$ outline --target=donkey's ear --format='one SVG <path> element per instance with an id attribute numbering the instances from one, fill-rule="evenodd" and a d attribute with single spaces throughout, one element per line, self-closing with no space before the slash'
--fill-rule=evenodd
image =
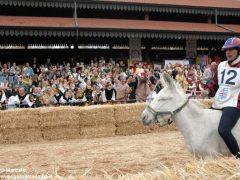
<path id="1" fill-rule="evenodd" d="M 167 73 L 163 73 L 162 75 L 164 82 L 165 85 L 170 87 L 173 88 L 174 86 L 174 81 L 172 77 Z"/>

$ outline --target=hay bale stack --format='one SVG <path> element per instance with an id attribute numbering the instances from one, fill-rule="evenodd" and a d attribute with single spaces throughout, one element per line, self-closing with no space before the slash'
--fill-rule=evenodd
<path id="1" fill-rule="evenodd" d="M 100 106 L 89 106 L 80 108 L 78 112 L 80 129 L 80 137 L 83 138 L 103 137 L 106 137 L 115 136 L 116 126 L 115 127 L 114 111 L 114 107 L 111 105 L 102 105 Z"/>
<path id="2" fill-rule="evenodd" d="M 39 110 L 37 109 L 16 109 L 12 110 L 0 111 L 0 143 L 13 143 L 32 142 L 39 141 L 43 140 L 41 131 L 39 127 Z"/>
<path id="3" fill-rule="evenodd" d="M 52 107 L 47 107 L 49 108 L 41 108 L 40 113 L 41 113 L 40 117 L 40 127 L 43 134 L 44 141 L 45 140 L 49 140 L 68 139 L 73 139 L 80 138 L 79 129 L 79 117 L 77 112 L 79 111 L 79 107 L 60 107 L 56 108 Z"/>
<path id="4" fill-rule="evenodd" d="M 168 126 L 164 127 L 160 127 L 157 125 L 148 126 L 144 126 L 141 121 L 141 115 L 146 106 L 146 103 L 136 103 L 134 104 L 126 104 L 116 105 L 115 108 L 115 113 L 116 127 L 117 127 L 116 131 L 116 135 L 130 135 L 148 133 L 153 132 L 157 132 L 162 131 L 167 129 L 174 130 L 176 129 L 174 124 L 169 127 Z"/>
<path id="5" fill-rule="evenodd" d="M 0 111 L 0 143 L 17 143 L 38 141 L 47 140 L 69 139 L 82 138 L 107 137 L 118 135 L 131 135 L 143 133 L 155 132 L 162 131 L 166 129 L 176 129 L 175 126 L 163 128 L 161 128 L 157 125 L 151 126 L 144 126 L 142 125 L 140 116 L 146 106 L 145 102 L 136 104 L 108 105 L 80 107 L 71 107 L 67 106 L 59 107 L 47 107 L 36 109 L 19 109 Z"/>

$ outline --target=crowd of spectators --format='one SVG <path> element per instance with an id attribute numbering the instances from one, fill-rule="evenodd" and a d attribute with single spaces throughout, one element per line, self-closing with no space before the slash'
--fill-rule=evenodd
<path id="1" fill-rule="evenodd" d="M 197 96 L 198 91 L 201 91 L 201 84 L 209 82 L 214 75 L 217 65 L 213 63 L 201 69 L 199 65 L 194 65 L 184 66 L 180 64 L 168 64 L 162 69 L 154 68 L 151 66 L 147 66 L 143 63 L 139 63 L 134 66 L 132 65 L 129 66 L 123 61 L 116 62 L 111 58 L 107 60 L 102 57 L 100 59 L 95 58 L 88 63 L 78 62 L 74 63 L 73 61 L 53 64 L 48 58 L 46 64 L 38 64 L 35 57 L 32 64 L 18 64 L 9 62 L 4 64 L 0 63 L 0 92 L 1 108 L 32 107 L 36 107 L 58 105 L 89 105 L 109 103 L 122 103 L 143 102 L 147 101 L 155 96 L 158 91 L 162 88 L 159 80 L 162 72 L 168 72 L 183 88 L 186 93 L 189 93 L 193 96 Z"/>

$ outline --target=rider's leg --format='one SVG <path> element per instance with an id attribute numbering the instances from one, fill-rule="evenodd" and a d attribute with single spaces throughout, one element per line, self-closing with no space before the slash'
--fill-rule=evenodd
<path id="1" fill-rule="evenodd" d="M 238 144 L 235 138 L 231 132 L 231 131 L 237 122 L 240 116 L 240 109 L 239 109 L 232 107 L 227 107 L 223 109 L 223 112 L 221 117 L 220 122 L 218 129 L 218 131 L 220 135 L 223 139 L 229 149 L 232 154 L 238 158 L 240 158 L 240 152 Z"/>

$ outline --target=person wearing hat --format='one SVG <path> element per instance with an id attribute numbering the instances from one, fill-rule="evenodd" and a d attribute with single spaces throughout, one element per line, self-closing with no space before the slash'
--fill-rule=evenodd
<path id="1" fill-rule="evenodd" d="M 214 102 L 212 107 L 215 109 L 222 109 L 222 114 L 219 125 L 218 130 L 219 133 L 222 138 L 232 154 L 239 159 L 240 157 L 240 151 L 239 146 L 236 140 L 231 131 L 236 124 L 240 116 L 240 39 L 236 37 L 233 37 L 228 39 L 225 43 L 222 48 L 225 52 L 227 60 L 222 62 L 218 65 L 217 72 L 217 76 L 214 76 L 213 80 L 208 84 L 207 83 L 206 88 L 207 93 L 215 92 Z"/>

